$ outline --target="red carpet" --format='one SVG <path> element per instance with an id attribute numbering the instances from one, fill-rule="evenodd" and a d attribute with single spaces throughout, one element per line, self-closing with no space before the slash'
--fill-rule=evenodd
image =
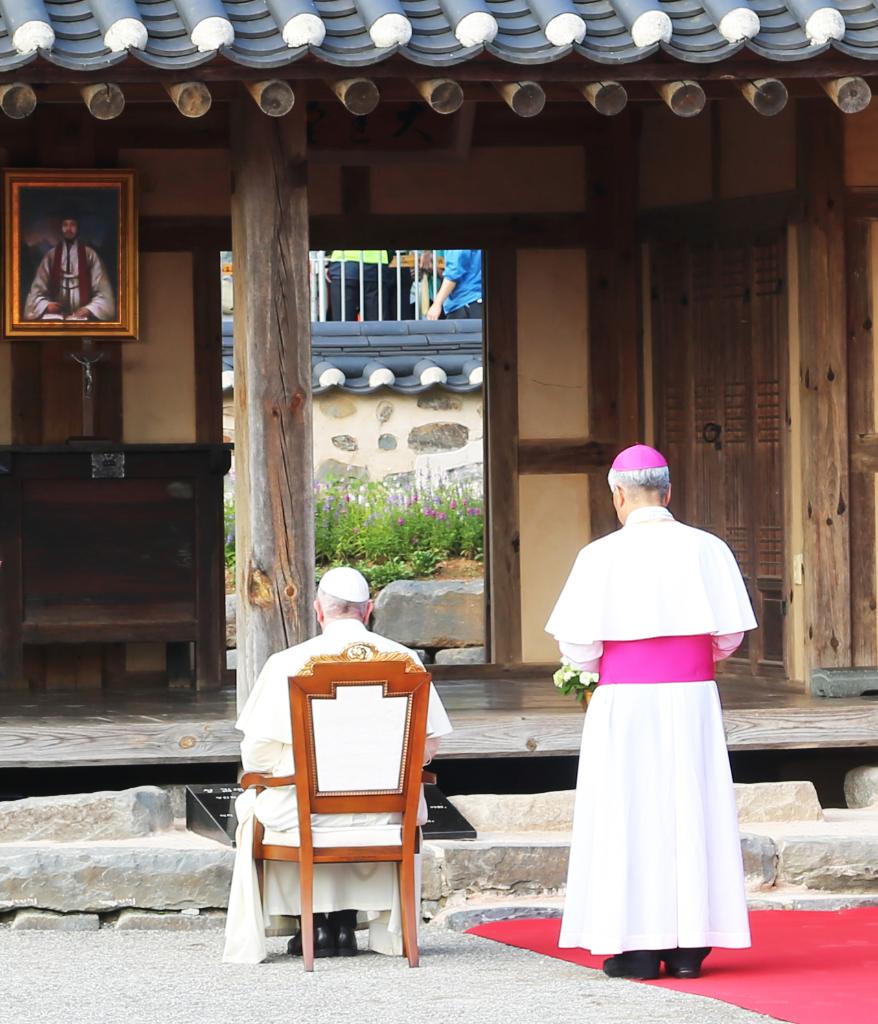
<path id="1" fill-rule="evenodd" d="M 878 907 L 838 911 L 755 911 L 750 914 L 753 948 L 746 950 L 716 949 L 706 962 L 700 979 L 685 981 L 663 977 L 651 984 L 710 997 L 797 1024 L 878 1024 Z M 525 919 L 489 923 L 469 930 L 473 934 L 580 965 L 599 968 L 604 958 L 576 949 L 558 949 L 559 919 Z"/>

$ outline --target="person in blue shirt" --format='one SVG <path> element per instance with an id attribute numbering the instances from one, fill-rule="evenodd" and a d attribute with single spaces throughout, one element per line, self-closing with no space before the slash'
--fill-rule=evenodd
<path id="1" fill-rule="evenodd" d="M 445 266 L 442 284 L 426 315 L 429 320 L 438 320 L 443 312 L 447 318 L 471 318 L 482 319 L 482 257 L 481 250 L 462 250 L 446 249 L 445 254 Z"/>

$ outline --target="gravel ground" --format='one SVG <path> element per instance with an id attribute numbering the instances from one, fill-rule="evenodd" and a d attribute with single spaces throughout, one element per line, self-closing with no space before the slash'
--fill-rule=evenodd
<path id="1" fill-rule="evenodd" d="M 711 1000 L 635 983 L 607 979 L 603 974 L 482 939 L 427 926 L 421 932 L 422 968 L 411 971 L 403 959 L 367 954 L 354 958 L 317 961 L 313 975 L 304 975 L 301 961 L 285 956 L 285 939 L 269 939 L 269 960 L 258 966 L 222 965 L 222 933 L 126 932 L 59 933 L 0 930 L 0 1020 L 5 1024 L 257 1024 L 329 1021 L 333 1024 L 411 1024 L 441 1020 L 495 1024 L 590 1022 L 607 1024 L 749 1024 L 773 1019 Z"/>

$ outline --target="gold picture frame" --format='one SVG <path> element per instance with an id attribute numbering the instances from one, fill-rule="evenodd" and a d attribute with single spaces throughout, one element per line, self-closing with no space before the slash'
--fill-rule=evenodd
<path id="1" fill-rule="evenodd" d="M 126 169 L 86 170 L 4 169 L 4 335 L 8 339 L 78 336 L 125 339 L 137 339 L 139 322 L 137 214 L 135 200 L 135 171 Z"/>

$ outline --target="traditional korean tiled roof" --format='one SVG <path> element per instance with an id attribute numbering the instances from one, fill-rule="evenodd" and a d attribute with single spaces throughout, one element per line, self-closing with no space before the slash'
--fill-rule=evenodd
<path id="1" fill-rule="evenodd" d="M 271 70 L 311 56 L 338 67 L 364 68 L 398 53 L 416 65 L 446 68 L 485 54 L 522 66 L 552 63 L 572 53 L 603 65 L 633 63 L 661 51 L 687 62 L 717 62 L 744 48 L 776 62 L 814 57 L 830 47 L 856 57 L 878 61 L 878 0 L 0 0 L 0 73 L 6 73 L 39 58 L 70 69 L 85 71 L 109 67 L 131 56 L 158 69 L 181 71 L 220 57 L 248 67 Z"/>
<path id="2" fill-rule="evenodd" d="M 367 394 L 386 388 L 399 393 L 418 394 L 436 388 L 461 393 L 476 391 L 482 387 L 482 320 L 421 321 L 348 322 L 317 322 L 312 324 L 312 389 L 315 396 L 336 388 L 352 393 Z M 223 351 L 224 387 L 231 387 L 233 364 L 232 321 L 229 317 L 223 324 Z"/>

